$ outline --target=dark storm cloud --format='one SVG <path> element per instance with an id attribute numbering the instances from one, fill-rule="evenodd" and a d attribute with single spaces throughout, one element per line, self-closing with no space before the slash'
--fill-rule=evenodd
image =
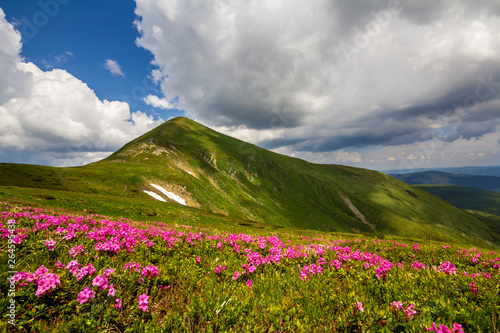
<path id="1" fill-rule="evenodd" d="M 299 151 L 324 151 L 373 145 L 396 146 L 436 139 L 445 141 L 478 138 L 497 130 L 500 59 L 497 54 L 500 47 L 500 36 L 496 33 L 500 28 L 500 5 L 489 1 L 403 1 L 393 0 L 357 1 L 295 0 L 270 2 L 217 0 L 207 1 L 137 0 L 137 14 L 143 19 L 137 25 L 142 35 L 137 44 L 153 52 L 156 62 L 168 78 L 161 85 L 167 101 L 179 97 L 178 107 L 193 113 L 196 119 L 214 127 L 224 127 L 229 134 L 247 133 L 245 138 L 271 148 L 287 147 Z M 491 81 L 481 88 L 482 81 Z"/>

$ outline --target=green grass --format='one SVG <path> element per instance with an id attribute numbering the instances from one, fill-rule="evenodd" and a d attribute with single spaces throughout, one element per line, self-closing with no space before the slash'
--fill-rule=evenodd
<path id="1" fill-rule="evenodd" d="M 0 164 L 0 198 L 7 199 L 18 197 L 28 203 L 38 203 L 50 207 L 60 207 L 82 212 L 90 209 L 101 214 L 139 219 L 176 220 L 182 214 L 196 221 L 208 220 L 223 223 L 246 224 L 268 228 L 292 228 L 340 232 L 399 236 L 466 244 L 484 244 L 485 240 L 493 244 L 499 244 L 500 236 L 484 221 L 422 190 L 375 171 L 336 165 L 320 165 L 274 153 L 214 131 L 186 118 L 175 118 L 129 143 L 106 159 L 83 167 L 58 168 L 29 165 Z M 155 191 L 150 183 L 159 185 L 185 199 L 190 207 L 156 201 L 142 191 Z M 346 197 L 364 217 L 365 221 L 346 204 Z"/>
<path id="2" fill-rule="evenodd" d="M 77 216 L 69 212 L 23 208 L 0 202 L 0 227 L 4 241 L 0 245 L 0 307 L 6 310 L 15 299 L 15 327 L 9 323 L 11 312 L 4 311 L 0 316 L 0 325 L 8 332 L 307 332 L 425 332 L 434 324 L 451 327 L 456 323 L 462 325 L 465 332 L 495 332 L 500 306 L 498 302 L 500 257 L 488 249 L 472 249 L 451 244 L 446 246 L 424 241 L 419 243 L 354 237 L 350 235 L 307 231 L 292 234 L 287 230 L 272 231 L 244 226 L 248 232 L 228 232 L 233 226 L 220 224 L 221 229 L 144 221 L 133 221 L 93 215 Z M 149 297 L 147 309 L 139 309 L 139 299 L 145 296 Z M 18 272 L 19 281 L 13 288 L 9 281 L 14 271 Z M 81 299 L 83 290 L 91 290 L 94 297 Z M 54 278 L 58 281 L 43 290 L 44 281 Z M 90 264 L 96 271 L 79 276 Z M 101 247 L 106 243 L 118 245 L 120 250 Z M 157 269 L 157 274 L 147 274 L 147 267 Z M 77 271 L 70 270 L 76 259 Z M 395 306 L 393 302 L 401 302 L 402 309 Z M 116 308 L 117 300 L 123 305 L 121 309 Z M 131 263 L 139 269 L 127 268 Z M 100 284 L 105 276 L 107 285 Z M 412 308 L 414 312 L 404 313 Z"/>
<path id="3" fill-rule="evenodd" d="M 471 187 L 457 186 L 424 185 L 418 185 L 418 187 L 453 204 L 454 205 L 463 209 L 474 210 L 496 215 L 500 215 L 500 193 L 476 188 Z"/>

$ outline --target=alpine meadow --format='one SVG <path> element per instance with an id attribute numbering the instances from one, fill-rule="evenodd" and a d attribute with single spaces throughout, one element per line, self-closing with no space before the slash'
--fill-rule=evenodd
<path id="1" fill-rule="evenodd" d="M 195 332 L 497 332 L 499 319 L 500 267 L 498 220 L 485 213 L 463 210 L 423 190 L 376 171 L 338 165 L 321 165 L 278 154 L 214 131 L 188 118 L 180 117 L 168 121 L 127 144 L 110 156 L 98 162 L 79 167 L 54 167 L 20 164 L 0 164 L 0 206 L 2 303 L 4 332 L 157 332 L 178 331 Z"/>

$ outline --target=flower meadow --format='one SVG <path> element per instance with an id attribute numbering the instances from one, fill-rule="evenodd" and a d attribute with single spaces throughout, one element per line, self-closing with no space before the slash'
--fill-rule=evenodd
<path id="1" fill-rule="evenodd" d="M 281 232 L 248 234 L 155 222 L 138 222 L 95 215 L 81 216 L 27 207 L 15 207 L 0 202 L 1 266 L 1 319 L 9 332 L 45 332 L 49 331 L 88 332 L 161 332 L 165 331 L 248 332 L 498 332 L 500 328 L 500 254 L 486 250 L 463 248 L 456 245 L 400 243 L 393 240 L 369 239 L 346 239 L 338 235 L 326 234 L 311 237 Z"/>

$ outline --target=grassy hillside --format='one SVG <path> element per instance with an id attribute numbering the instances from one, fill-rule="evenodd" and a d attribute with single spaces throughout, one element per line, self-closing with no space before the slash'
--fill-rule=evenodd
<path id="1" fill-rule="evenodd" d="M 443 172 L 433 171 L 426 171 L 428 172 L 423 172 L 404 174 L 390 174 L 394 177 L 412 185 L 451 185 L 473 187 L 493 191 L 500 192 L 500 177 L 475 175 L 459 174 L 460 175 Z"/>
<path id="2" fill-rule="evenodd" d="M 500 215 L 500 193 L 471 187 L 457 186 L 426 185 L 425 185 L 419 185 L 418 187 L 427 191 L 434 195 L 439 197 L 447 201 L 460 208 L 465 209 L 479 211 L 495 215 Z"/>
<path id="3" fill-rule="evenodd" d="M 81 216 L 66 212 L 21 207 L 0 202 L 0 230 L 3 240 L 0 244 L 0 306 L 5 310 L 0 317 L 1 332 L 159 332 L 409 332 L 496 332 L 498 325 L 500 281 L 500 256 L 491 250 L 428 242 L 406 243 L 394 240 L 347 236 L 322 232 L 292 234 L 280 231 L 266 232 L 248 229 L 243 232 L 228 232 L 227 228 L 222 229 L 137 221 L 85 214 Z"/>
<path id="4" fill-rule="evenodd" d="M 201 219 L 209 216 L 215 220 L 221 219 L 229 223 L 281 227 L 289 227 L 342 232 L 371 233 L 379 235 L 392 235 L 450 242 L 484 244 L 484 240 L 497 244 L 500 238 L 487 224 L 468 213 L 422 190 L 375 171 L 336 165 L 320 165 L 277 154 L 219 133 L 186 118 L 177 118 L 169 121 L 129 143 L 105 160 L 81 167 L 57 168 L 27 165 L 0 164 L 0 196 L 7 198 L 15 196 L 27 202 L 38 202 L 51 207 L 66 207 L 77 211 L 90 210 L 103 214 L 133 218 L 176 219 L 183 216 Z M 173 202 L 150 184 L 158 185 L 186 200 L 188 208 Z M 158 202 L 143 191 L 155 192 L 170 203 Z"/>

